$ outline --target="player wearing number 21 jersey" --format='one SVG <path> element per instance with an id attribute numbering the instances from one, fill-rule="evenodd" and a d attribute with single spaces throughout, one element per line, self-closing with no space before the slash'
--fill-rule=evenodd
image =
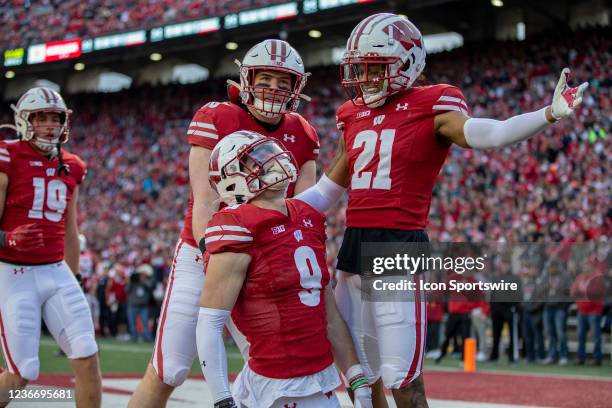
<path id="1" fill-rule="evenodd" d="M 68 139 L 70 112 L 59 94 L 50 88 L 38 87 L 26 92 L 13 107 L 18 140 L 0 141 L 0 342 L 8 370 L 0 374 L 0 406 L 4 406 L 1 399 L 8 391 L 22 388 L 30 381 L 37 379 L 39 372 L 38 352 L 40 337 L 40 322 L 42 318 L 50 332 L 70 360 L 76 374 L 77 405 L 95 407 L 100 405 L 101 385 L 93 323 L 88 304 L 79 286 L 79 237 L 77 221 L 77 200 L 79 186 L 85 177 L 86 167 L 79 157 L 60 148 Z"/>
<path id="2" fill-rule="evenodd" d="M 358 361 L 347 327 L 337 311 L 329 284 L 330 276 L 326 268 L 325 233 L 325 218 L 320 212 L 302 201 L 284 198 L 286 188 L 297 176 L 297 170 L 291 154 L 272 138 L 266 138 L 254 132 L 239 131 L 221 140 L 212 152 L 209 172 L 210 178 L 222 200 L 231 205 L 213 215 L 205 231 L 207 258 L 207 281 L 202 294 L 197 333 L 197 347 L 203 370 L 217 407 L 230 407 L 234 406 L 258 408 L 296 406 L 306 408 L 340 407 L 333 392 L 340 384 L 334 363 L 334 357 L 364 407 L 371 406 L 369 388 Z M 223 327 L 230 313 L 234 322 L 250 343 L 250 358 L 234 383 L 232 398 L 229 389 L 222 336 Z"/>
<path id="3" fill-rule="evenodd" d="M 381 242 L 428 242 L 426 227 L 435 181 L 453 143 L 464 148 L 488 149 L 509 146 L 533 136 L 550 124 L 570 115 L 581 102 L 586 83 L 574 88 L 567 86 L 569 69 L 563 70 L 550 105 L 539 110 L 515 116 L 503 121 L 469 117 L 468 103 L 460 90 L 452 85 L 413 86 L 425 67 L 425 50 L 421 34 L 414 24 L 401 16 L 388 13 L 380 13 L 369 16 L 356 25 L 348 39 L 341 67 L 341 83 L 351 98 L 337 110 L 337 125 L 342 134 L 336 158 L 316 186 L 297 196 L 324 211 L 348 188 L 349 193 L 344 240 L 338 255 L 338 284 L 335 292 L 338 306 L 349 326 L 366 374 L 374 385 L 373 390 L 375 406 L 379 396 L 384 400 L 379 381 L 392 390 L 396 405 L 417 408 L 427 407 L 422 372 L 426 320 L 424 294 L 419 291 L 407 295 L 405 302 L 364 302 L 360 300 L 361 275 L 368 270 L 361 260 L 362 243 Z"/>

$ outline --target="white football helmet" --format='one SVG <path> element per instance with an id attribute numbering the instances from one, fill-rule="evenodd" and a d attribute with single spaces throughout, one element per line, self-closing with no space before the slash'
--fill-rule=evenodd
<path id="1" fill-rule="evenodd" d="M 298 52 L 285 41 L 273 39 L 268 39 L 253 46 L 245 55 L 242 62 L 235 61 L 240 68 L 240 95 L 243 104 L 253 107 L 264 116 L 270 118 L 277 117 L 289 111 L 297 111 L 300 99 L 311 100 L 301 93 L 310 74 L 305 72 L 304 64 Z M 292 90 L 271 89 L 262 87 L 256 87 L 254 81 L 256 73 L 263 70 L 270 71 L 276 71 L 293 75 Z"/>
<path id="2" fill-rule="evenodd" d="M 340 67 L 341 83 L 354 104 L 362 106 L 375 107 L 380 106 L 385 103 L 387 97 L 403 89 L 409 88 L 420 75 L 425 67 L 426 52 L 424 47 L 422 35 L 415 25 L 405 18 L 389 13 L 379 13 L 370 16 L 361 21 L 353 30 L 347 42 L 345 53 Z M 384 74 L 370 77 L 370 67 L 379 65 L 384 68 Z"/>
<path id="3" fill-rule="evenodd" d="M 72 111 L 67 108 L 61 95 L 53 89 L 46 87 L 36 87 L 29 90 L 21 96 L 16 105 L 10 105 L 15 113 L 14 117 L 16 129 L 19 137 L 26 141 L 30 141 L 43 151 L 50 152 L 60 143 L 66 143 L 69 139 L 69 117 Z M 36 130 L 30 120 L 31 114 L 38 112 L 55 112 L 60 114 L 60 126 L 55 128 L 50 138 L 40 138 L 36 136 Z"/>
<path id="4" fill-rule="evenodd" d="M 216 145 L 211 154 L 209 165 L 209 181 L 219 195 L 221 200 L 229 205 L 245 203 L 254 198 L 266 190 L 286 190 L 289 184 L 297 180 L 298 172 L 293 155 L 282 146 L 278 141 L 255 132 L 242 130 L 235 132 L 225 137 Z"/>

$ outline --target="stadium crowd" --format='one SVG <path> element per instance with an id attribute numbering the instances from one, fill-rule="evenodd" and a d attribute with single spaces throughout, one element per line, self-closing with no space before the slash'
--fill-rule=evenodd
<path id="1" fill-rule="evenodd" d="M 147 29 L 172 23 L 228 14 L 244 10 L 280 3 L 284 0 L 235 0 L 230 2 L 215 0 L 134 0 L 127 1 L 109 0 L 0 0 L 0 8 L 3 12 L 0 16 L 0 37 L 6 48 L 24 47 L 32 44 L 76 38 L 90 38 L 104 34 L 135 29 Z"/>
<path id="2" fill-rule="evenodd" d="M 519 113 L 535 110 L 549 103 L 559 73 L 564 66 L 572 67 L 572 83 L 591 82 L 582 105 L 576 111 L 577 118 L 550 127 L 533 139 L 511 148 L 485 152 L 453 148 L 437 184 L 430 212 L 429 236 L 433 241 L 456 242 L 576 242 L 608 240 L 612 228 L 611 163 L 610 132 L 612 128 L 612 36 L 608 28 L 531 38 L 527 41 L 469 45 L 446 53 L 429 56 L 423 84 L 443 82 L 456 85 L 464 92 L 472 116 L 502 119 Z M 225 100 L 225 80 L 213 80 L 186 86 L 141 87 L 113 94 L 67 95 L 68 104 L 74 111 L 70 148 L 88 163 L 89 173 L 80 195 L 80 228 L 88 240 L 89 288 L 91 302 L 99 304 L 99 332 L 103 335 L 117 335 L 119 323 L 129 321 L 134 339 L 137 335 L 134 316 L 148 303 L 151 313 L 144 318 L 154 327 L 173 253 L 188 202 L 189 191 L 186 128 L 195 110 L 209 100 Z M 336 67 L 314 68 L 305 92 L 314 98 L 301 112 L 317 128 L 321 142 L 319 168 L 324 169 L 333 157 L 339 135 L 335 126 L 334 110 L 344 101 Z M 552 304 L 540 305 L 534 316 L 524 315 L 516 303 L 511 311 L 526 325 L 521 330 L 528 348 L 537 346 L 537 361 L 562 361 L 567 357 L 567 349 L 552 344 L 567 342 L 567 302 L 558 311 Z M 579 306 L 581 339 L 586 339 L 586 329 L 607 317 L 608 330 L 610 325 L 610 304 L 599 303 Z M 339 206 L 328 217 L 330 268 L 342 238 L 345 206 Z M 493 321 L 494 335 L 510 313 L 486 302 L 465 312 L 480 315 L 480 322 Z M 430 305 L 430 324 L 441 324 L 445 313 L 455 313 L 448 301 Z M 569 281 L 564 287 L 568 296 L 577 295 Z M 430 349 L 437 349 L 441 339 L 430 339 Z M 601 345 L 601 331 L 594 330 L 593 339 Z M 582 271 L 576 270 L 570 279 L 578 279 Z M 547 354 L 540 346 L 548 339 Z M 6 108 L 3 123 L 11 119 Z M 529 272 L 521 275 L 529 283 Z M 587 316 L 600 316 L 597 321 Z"/>

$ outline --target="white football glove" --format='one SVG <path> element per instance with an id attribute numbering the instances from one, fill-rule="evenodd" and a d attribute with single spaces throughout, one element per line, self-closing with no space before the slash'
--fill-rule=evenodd
<path id="1" fill-rule="evenodd" d="M 570 87 L 567 83 L 570 73 L 569 68 L 564 68 L 561 73 L 560 77 L 555 90 L 551 106 L 551 114 L 555 120 L 559 120 L 569 116 L 573 111 L 582 101 L 582 96 L 585 89 L 589 86 L 587 81 L 576 87 Z"/>

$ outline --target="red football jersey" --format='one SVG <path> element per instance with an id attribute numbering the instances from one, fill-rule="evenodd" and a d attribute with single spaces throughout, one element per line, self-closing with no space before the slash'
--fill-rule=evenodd
<path id="1" fill-rule="evenodd" d="M 0 229 L 10 231 L 21 225 L 35 223 L 43 229 L 44 246 L 33 253 L 21 252 L 6 248 L 0 248 L 0 260 L 21 264 L 41 264 L 58 262 L 64 259 L 65 215 L 73 193 L 76 188 L 84 179 L 86 172 L 86 166 L 78 156 L 62 150 L 63 160 L 70 170 L 69 174 L 57 175 L 58 157 L 51 160 L 40 154 L 26 141 L 0 141 L 0 172 L 7 174 L 9 179 L 4 211 L 2 215 Z"/>
<path id="2" fill-rule="evenodd" d="M 288 216 L 274 210 L 260 208 L 250 204 L 245 204 L 227 207 L 214 215 L 210 221 L 206 230 L 207 253 L 211 254 L 227 252 L 246 253 L 252 257 L 245 282 L 231 314 L 237 326 L 250 343 L 249 367 L 258 374 L 272 378 L 292 378 L 314 374 L 328 367 L 333 361 L 330 343 L 327 336 L 324 290 L 331 278 L 326 266 L 325 233 L 325 218 L 321 213 L 300 200 L 286 199 Z"/>
<path id="3" fill-rule="evenodd" d="M 451 145 L 437 140 L 434 129 L 434 118 L 437 114 L 453 111 L 467 112 L 467 105 L 461 91 L 453 86 L 443 84 L 434 86 L 414 87 L 392 97 L 382 106 L 377 108 L 359 107 L 348 101 L 339 108 L 337 114 L 338 128 L 343 131 L 351 177 L 348 206 L 346 214 L 346 226 L 353 227 L 412 230 L 425 228 L 432 197 L 432 192 L 436 179 L 449 151 Z"/>
<path id="4" fill-rule="evenodd" d="M 303 164 L 311 160 L 316 160 L 319 152 L 319 143 L 316 131 L 303 117 L 296 113 L 285 114 L 276 130 L 269 132 L 258 123 L 249 112 L 239 105 L 229 102 L 209 102 L 198 110 L 189 126 L 187 134 L 189 145 L 200 146 L 212 150 L 220 139 L 238 130 L 250 130 L 277 139 L 289 151 L 294 155 L 299 170 Z M 194 247 L 198 246 L 193 237 L 192 224 L 193 194 L 190 194 L 189 206 L 184 221 L 184 225 L 181 235 L 181 239 Z M 293 182 L 288 189 L 288 197 L 292 197 L 295 185 Z"/>

